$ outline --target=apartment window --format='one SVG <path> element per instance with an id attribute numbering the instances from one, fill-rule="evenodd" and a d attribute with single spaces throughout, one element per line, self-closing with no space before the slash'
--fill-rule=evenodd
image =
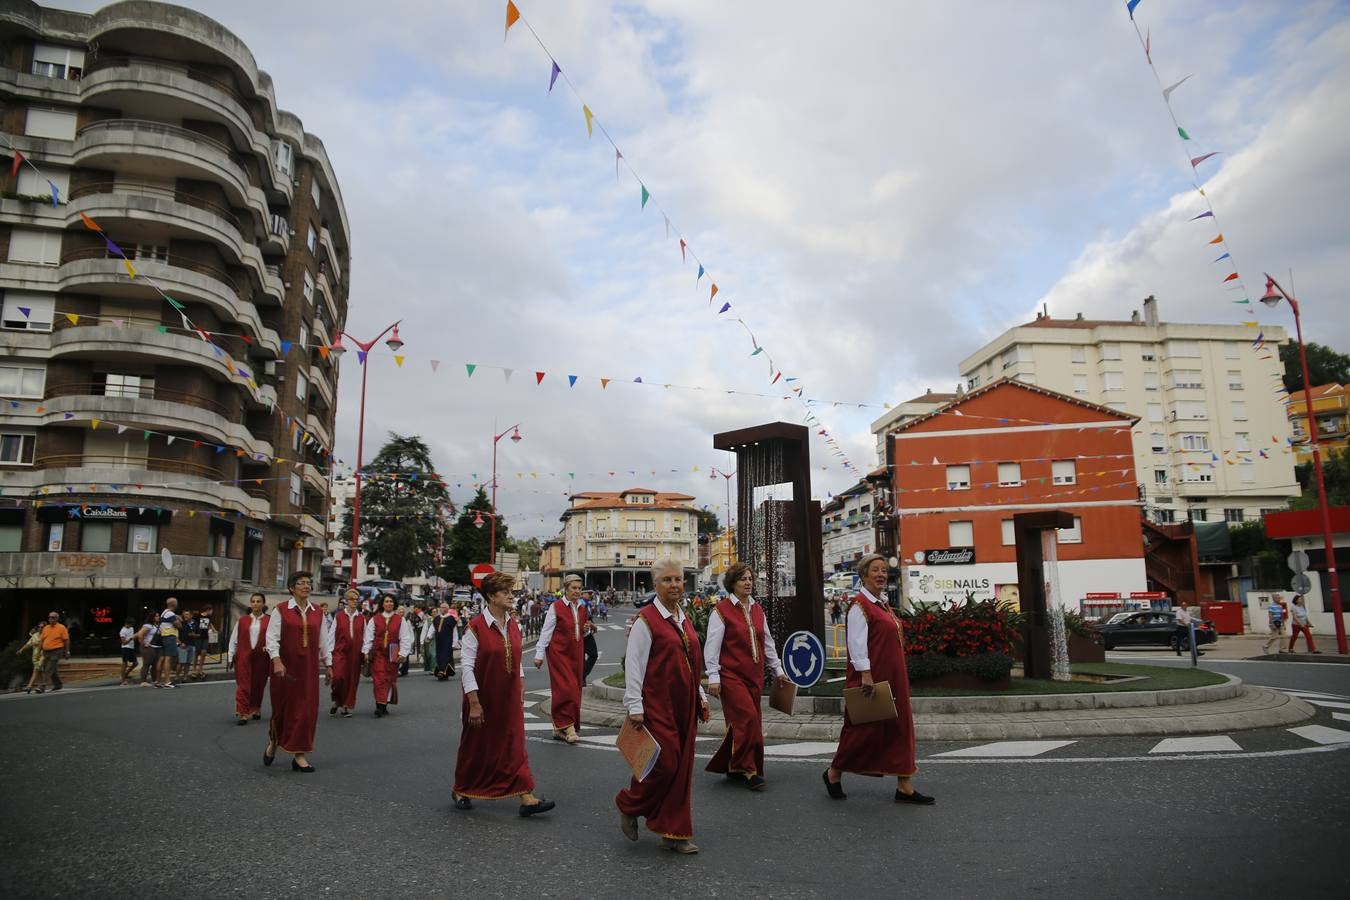
<path id="1" fill-rule="evenodd" d="M 1229 390 L 1239 391 L 1243 390 L 1243 381 L 1241 371 L 1237 370 L 1229 370 L 1227 373 L 1227 382 Z"/>
<path id="2" fill-rule="evenodd" d="M 157 539 L 158 525 L 133 524 L 128 527 L 128 540 L 127 553 L 153 553 L 157 551 Z"/>
<path id="3" fill-rule="evenodd" d="M 1245 401 L 1236 401 L 1231 404 L 1231 416 L 1233 421 L 1245 421 L 1248 419 Z"/>
<path id="4" fill-rule="evenodd" d="M 296 397 L 303 401 L 307 399 L 308 391 L 308 380 L 303 372 L 296 372 Z"/>
<path id="5" fill-rule="evenodd" d="M 49 266 L 59 266 L 62 231 L 15 228 L 11 233 L 9 246 L 8 261 Z"/>
<path id="6" fill-rule="evenodd" d="M 1105 404 L 1111 409 L 1120 412 L 1125 412 L 1127 405 L 1125 402 L 1112 402 Z"/>
<path id="7" fill-rule="evenodd" d="M 1225 359 L 1235 360 L 1240 358 L 1240 347 L 1238 342 L 1229 341 L 1224 344 L 1225 351 L 1224 354 Z"/>
<path id="8" fill-rule="evenodd" d="M 0 395 L 9 398 L 35 398 L 40 399 L 43 395 L 45 380 L 45 367 L 36 366 L 0 365 Z"/>
<path id="9" fill-rule="evenodd" d="M 1206 404 L 1202 401 L 1177 401 L 1172 408 L 1172 414 L 1173 420 L 1203 420 L 1208 418 Z"/>
<path id="10" fill-rule="evenodd" d="M 321 206 L 321 189 L 318 181 L 316 177 L 311 176 L 311 184 L 310 191 L 313 203 L 316 209 Z"/>
<path id="11" fill-rule="evenodd" d="M 85 52 L 84 48 L 39 43 L 35 43 L 31 74 L 35 75 L 74 81 L 80 80 L 85 63 Z"/>
<path id="12" fill-rule="evenodd" d="M 980 376 L 976 375 L 969 378 L 968 381 L 967 386 L 969 390 L 973 390 L 979 386 L 981 381 Z"/>
<path id="13" fill-rule="evenodd" d="M 68 199 L 69 193 L 70 169 L 50 167 L 44 163 L 41 171 L 25 165 L 20 168 L 15 192 L 21 195 L 49 198 L 51 190 L 50 180 L 57 187 L 59 198 Z"/>
<path id="14" fill-rule="evenodd" d="M 126 255 L 130 258 L 145 261 L 155 261 L 167 263 L 169 256 L 169 246 L 145 243 L 138 243 L 131 247 L 123 248 Z"/>
<path id="15" fill-rule="evenodd" d="M 1170 357 L 1196 358 L 1200 357 L 1199 342 L 1195 341 L 1176 340 L 1168 341 L 1168 353 Z"/>
<path id="16" fill-rule="evenodd" d="M 1112 360 L 1117 361 L 1121 359 L 1121 345 L 1118 343 L 1103 343 L 1100 345 L 1101 357 L 1104 360 Z"/>
<path id="17" fill-rule="evenodd" d="M 1208 433 L 1181 433 L 1176 436 L 1182 450 L 1189 451 L 1209 451 Z"/>
<path id="18" fill-rule="evenodd" d="M 1154 511 L 1154 517 L 1157 522 L 1161 524 L 1172 524 L 1175 520 L 1175 515 L 1174 510 L 1167 508 L 1159 508 Z"/>
<path id="19" fill-rule="evenodd" d="M 1015 540 L 1014 523 L 1012 519 L 1003 519 L 1001 522 L 1001 535 L 1002 545 L 1007 546 L 1011 546 L 1015 544 Z"/>
<path id="20" fill-rule="evenodd" d="M 1084 363 L 1086 358 L 1086 350 L 1085 346 L 1079 345 L 1071 346 L 1071 363 Z"/>
<path id="21" fill-rule="evenodd" d="M 1149 422 L 1164 422 L 1163 408 L 1161 404 L 1149 403 L 1147 406 L 1147 417 Z"/>
<path id="22" fill-rule="evenodd" d="M 1250 452 L 1251 448 L 1249 433 L 1239 432 L 1234 435 L 1235 450 L 1239 452 Z"/>
<path id="23" fill-rule="evenodd" d="M 1238 464 L 1239 476 L 1239 482 L 1246 484 L 1251 484 L 1255 482 L 1254 462 L 1249 461 L 1243 461 Z"/>
<path id="24" fill-rule="evenodd" d="M 1076 464 L 1074 460 L 1057 460 L 1052 462 L 1052 480 L 1055 485 L 1070 485 L 1076 483 Z"/>
<path id="25" fill-rule="evenodd" d="M 307 239 L 307 246 L 312 255 L 317 252 L 317 241 L 318 237 L 316 228 L 312 224 L 308 226 Z"/>
<path id="26" fill-rule="evenodd" d="M 97 552 L 106 553 L 111 552 L 112 523 L 83 521 L 80 526 L 80 550 L 84 552 Z"/>
<path id="27" fill-rule="evenodd" d="M 1226 523 L 1242 523 L 1244 520 L 1244 510 L 1240 508 L 1225 508 L 1224 513 Z"/>
<path id="28" fill-rule="evenodd" d="M 284 141 L 278 141 L 274 147 L 274 152 L 275 166 L 278 172 L 282 173 L 283 175 L 290 176 L 292 172 L 294 151 L 291 145 Z"/>
<path id="29" fill-rule="evenodd" d="M 1057 540 L 1059 544 L 1082 543 L 1082 525 L 1080 517 L 1075 516 L 1073 519 L 1073 526 L 1069 528 L 1057 529 Z"/>
<path id="30" fill-rule="evenodd" d="M 74 110 L 45 107 L 30 107 L 27 112 L 24 134 L 31 136 L 61 140 L 73 140 L 76 134 L 77 118 Z"/>
<path id="31" fill-rule="evenodd" d="M 298 507 L 302 505 L 302 481 L 300 475 L 293 473 L 289 477 L 289 500 L 292 505 Z"/>
<path id="32" fill-rule="evenodd" d="M 283 547 L 278 549 L 275 582 L 276 588 L 284 588 L 290 571 L 290 565 L 291 549 Z M 374 574 L 374 572 L 368 572 L 368 574 Z"/>
<path id="33" fill-rule="evenodd" d="M 1199 483 L 1204 484 L 1213 483 L 1214 477 L 1211 470 L 1207 468 L 1194 468 L 1188 464 L 1183 466 L 1179 466 L 1177 470 L 1178 480 L 1184 483 Z"/>
<path id="34" fill-rule="evenodd" d="M 1087 394 L 1089 390 L 1087 374 L 1074 374 L 1072 377 L 1072 389 L 1075 394 Z"/>
<path id="35" fill-rule="evenodd" d="M 1200 370 L 1176 369 L 1171 372 L 1171 386 L 1174 388 L 1202 388 L 1202 383 L 1201 374 Z"/>
<path id="36" fill-rule="evenodd" d="M 124 374 L 108 373 L 103 376 L 104 381 L 103 396 L 144 398 L 149 399 L 154 397 L 155 388 L 154 377 L 147 376 Z"/>
<path id="37" fill-rule="evenodd" d="M 1169 480 L 1167 470 L 1163 469 L 1154 469 L 1154 481 L 1155 485 L 1166 486 Z"/>
<path id="38" fill-rule="evenodd" d="M 946 466 L 946 478 L 948 490 L 965 490 L 970 488 L 970 473 L 969 466 L 965 465 Z"/>
<path id="39" fill-rule="evenodd" d="M 32 465 L 35 442 L 35 435 L 31 433 L 13 432 L 0 433 L 0 464 L 19 465 Z"/>
<path id="40" fill-rule="evenodd" d="M 948 546 L 953 547 L 969 547 L 974 545 L 973 536 L 973 521 L 950 521 L 949 526 Z"/>
<path id="41" fill-rule="evenodd" d="M 52 523 L 48 528 L 47 552 L 61 552 L 64 545 L 64 532 L 65 528 L 64 523 Z"/>
<path id="42" fill-rule="evenodd" d="M 1104 389 L 1107 391 L 1124 391 L 1124 378 L 1122 372 L 1114 371 L 1103 372 Z"/>
<path id="43" fill-rule="evenodd" d="M 1017 361 L 1017 357 L 1015 349 L 1010 348 L 1001 355 L 1000 359 L 1001 363 L 1001 367 L 1005 370 L 1014 366 Z"/>
<path id="44" fill-rule="evenodd" d="M 306 302 L 312 304 L 314 300 L 315 280 L 309 272 L 305 271 L 303 275 L 302 284 L 302 290 L 304 298 Z"/>
<path id="45" fill-rule="evenodd" d="M 1156 354 L 1151 350 L 1141 345 L 1140 349 L 1141 353 L 1140 354 L 1141 361 L 1146 362 L 1154 362 L 1156 359 Z"/>
<path id="46" fill-rule="evenodd" d="M 1189 509 L 1189 517 L 1192 522 L 1206 522 L 1208 519 L 1208 514 L 1206 509 L 1202 507 L 1194 507 Z"/>
<path id="47" fill-rule="evenodd" d="M 298 335 L 298 345 L 308 351 L 309 347 L 309 339 L 310 335 L 308 326 L 303 321 L 300 325 Z"/>
<path id="48" fill-rule="evenodd" d="M 1017 487 L 1022 484 L 1020 464 L 1015 462 L 998 463 L 998 479 L 1000 487 Z"/>
<path id="49" fill-rule="evenodd" d="M 1159 390 L 1159 375 L 1155 372 L 1146 372 L 1143 376 L 1144 391 L 1155 392 Z"/>
<path id="50" fill-rule="evenodd" d="M 1166 453 L 1166 447 L 1165 436 L 1161 433 L 1155 432 L 1150 435 L 1150 448 L 1152 453 Z"/>

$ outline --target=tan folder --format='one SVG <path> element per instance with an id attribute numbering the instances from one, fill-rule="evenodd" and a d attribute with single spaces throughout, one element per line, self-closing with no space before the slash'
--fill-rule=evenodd
<path id="1" fill-rule="evenodd" d="M 660 746 L 645 727 L 633 724 L 631 720 L 626 718 L 616 741 L 616 745 L 632 771 L 634 779 L 641 782 L 654 767 L 661 751 Z"/>
<path id="2" fill-rule="evenodd" d="M 874 684 L 874 692 L 870 698 L 864 695 L 862 687 L 844 688 L 843 693 L 845 705 L 850 720 L 854 725 L 893 719 L 899 717 L 888 680 Z"/>
<path id="3" fill-rule="evenodd" d="M 773 681 L 770 696 L 770 708 L 781 712 L 792 716 L 795 697 L 797 692 L 797 684 L 789 682 L 785 683 L 775 678 Z"/>

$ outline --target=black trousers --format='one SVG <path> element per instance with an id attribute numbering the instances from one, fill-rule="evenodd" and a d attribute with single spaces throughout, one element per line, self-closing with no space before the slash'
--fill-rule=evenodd
<path id="1" fill-rule="evenodd" d="M 594 634 L 586 634 L 584 641 L 584 662 L 583 679 L 588 679 L 591 672 L 598 658 L 598 648 Z"/>

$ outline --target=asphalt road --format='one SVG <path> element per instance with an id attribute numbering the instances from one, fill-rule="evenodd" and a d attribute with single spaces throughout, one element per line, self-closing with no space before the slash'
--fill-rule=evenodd
<path id="1" fill-rule="evenodd" d="M 283 755 L 270 770 L 261 765 L 264 723 L 234 726 L 230 684 L 191 685 L 175 691 L 109 687 L 0 698 L 0 795 L 8 812 L 0 826 L 0 884 L 6 897 L 80 897 L 544 895 L 555 897 L 1024 897 L 1348 896 L 1350 881 L 1341 857 L 1350 799 L 1350 744 L 1323 745 L 1282 732 L 1235 734 L 1241 753 L 1151 754 L 1148 740 L 1126 738 L 1079 741 L 1031 756 L 1001 759 L 936 754 L 980 749 L 969 745 L 920 745 L 919 787 L 939 799 L 934 808 L 897 807 L 890 780 L 846 778 L 847 802 L 829 801 L 818 778 L 829 750 L 787 746 L 767 764 L 770 789 L 755 795 L 698 771 L 694 789 L 696 857 L 664 853 L 650 832 L 634 845 L 619 835 L 612 798 L 628 776 L 603 733 L 585 732 L 593 742 L 572 748 L 548 739 L 546 718 L 528 744 L 539 792 L 559 803 L 549 815 L 521 820 L 511 800 L 455 812 L 448 796 L 458 734 L 459 684 L 417 675 L 402 682 L 402 704 L 389 719 L 374 720 L 369 683 L 364 683 L 357 717 L 319 720 L 314 775 L 292 774 Z M 1350 705 L 1350 668 L 1278 663 L 1215 663 L 1254 683 L 1336 696 Z M 622 629 L 602 631 L 599 677 L 612 672 L 622 648 Z M 527 667 L 527 692 L 547 689 L 547 673 Z M 1319 715 L 1319 724 L 1350 727 L 1330 704 Z"/>

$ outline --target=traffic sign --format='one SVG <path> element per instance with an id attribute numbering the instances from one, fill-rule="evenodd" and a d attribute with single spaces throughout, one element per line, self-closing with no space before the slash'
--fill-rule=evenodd
<path id="1" fill-rule="evenodd" d="M 1294 573 L 1302 573 L 1306 571 L 1310 561 L 1307 553 L 1302 550 L 1295 550 L 1288 555 L 1287 560 L 1287 565 Z"/>
<path id="2" fill-rule="evenodd" d="M 808 631 L 798 631 L 789 636 L 784 643 L 783 663 L 785 672 L 790 680 L 799 687 L 811 687 L 816 683 L 824 672 L 826 655 L 823 644 L 818 636 Z"/>
<path id="3" fill-rule="evenodd" d="M 1306 594 L 1311 590 L 1312 584 L 1311 580 L 1307 574 L 1300 572 L 1294 575 L 1291 580 L 1291 590 L 1299 594 Z"/>
<path id="4" fill-rule="evenodd" d="M 470 567 L 471 580 L 474 587 L 481 587 L 483 579 L 488 575 L 496 571 L 493 566 L 485 563 L 481 563 Z"/>

